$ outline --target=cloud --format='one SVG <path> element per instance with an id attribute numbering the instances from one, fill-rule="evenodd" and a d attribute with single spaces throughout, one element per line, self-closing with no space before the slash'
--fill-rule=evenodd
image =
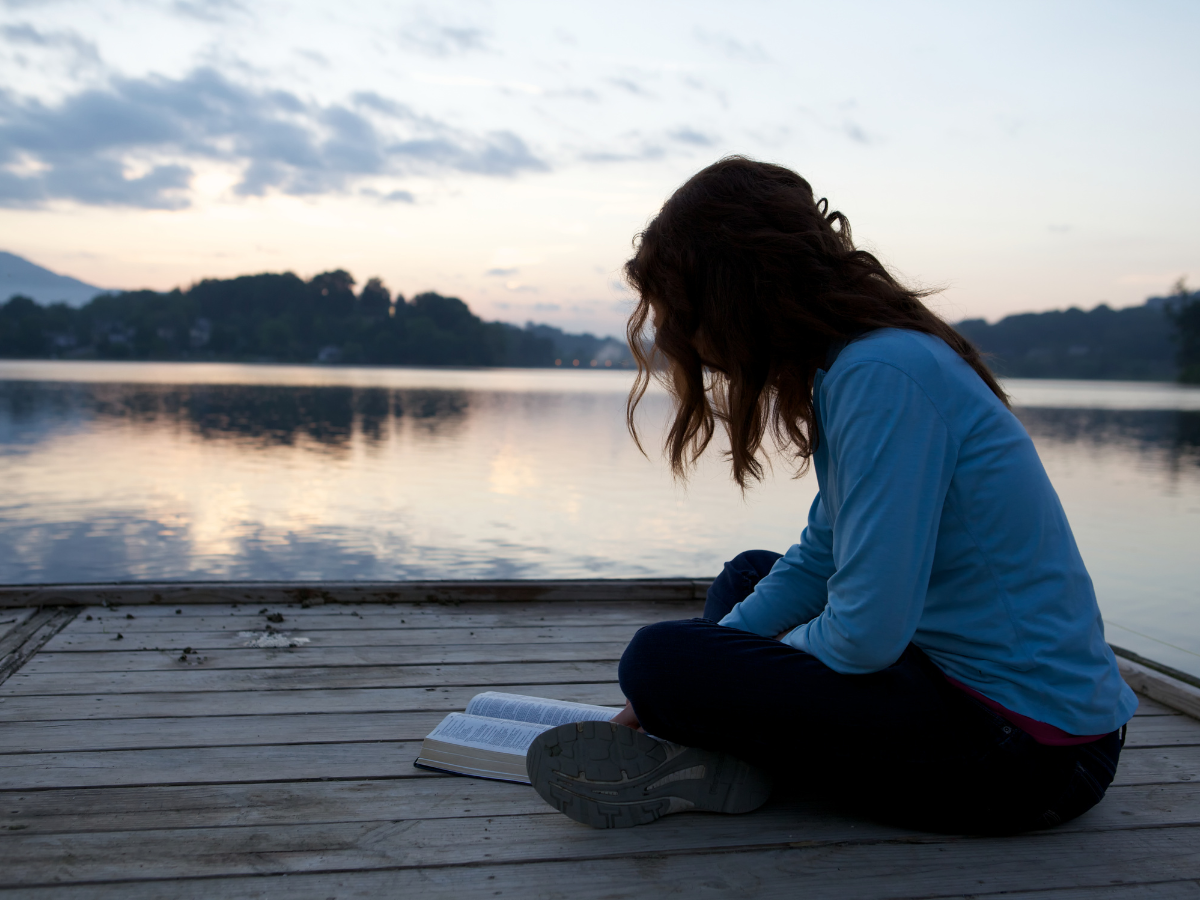
<path id="1" fill-rule="evenodd" d="M 872 139 L 868 135 L 857 123 L 848 120 L 842 124 L 842 132 L 853 141 L 866 145 L 873 143 Z"/>
<path id="2" fill-rule="evenodd" d="M 485 275 L 499 277 L 508 277 L 517 274 L 519 270 L 516 268 L 491 268 L 485 272 Z"/>
<path id="3" fill-rule="evenodd" d="M 369 198 L 377 200 L 381 203 L 397 203 L 414 204 L 417 200 L 412 192 L 405 190 L 395 190 L 385 193 L 377 189 L 376 188 L 363 188 L 358 191 L 359 195 Z"/>
<path id="4" fill-rule="evenodd" d="M 728 58 L 739 62 L 762 63 L 770 61 L 769 56 L 758 41 L 744 42 L 727 35 L 710 32 L 698 27 L 694 33 L 697 40 L 709 47 L 718 50 Z"/>
<path id="5" fill-rule="evenodd" d="M 638 83 L 629 78 L 623 77 L 605 79 L 608 83 L 625 91 L 636 96 L 645 97 L 652 97 L 653 95 L 648 92 Z"/>
<path id="6" fill-rule="evenodd" d="M 3 6 L 9 9 L 21 9 L 37 7 L 44 8 L 50 5 L 53 0 L 0 0 Z"/>
<path id="7" fill-rule="evenodd" d="M 681 76 L 682 83 L 687 87 L 700 93 L 710 96 L 718 102 L 723 108 L 728 109 L 729 105 L 728 97 L 725 91 L 711 85 L 706 82 L 691 75 L 686 74 Z"/>
<path id="8" fill-rule="evenodd" d="M 441 24 L 428 19 L 421 19 L 410 23 L 402 28 L 399 35 L 401 44 L 431 57 L 442 58 L 461 55 L 478 50 L 487 50 L 487 32 L 480 28 L 469 26 L 453 26 Z"/>
<path id="9" fill-rule="evenodd" d="M 10 44 L 36 47 L 49 50 L 63 50 L 69 53 L 77 63 L 99 65 L 101 61 L 96 45 L 72 31 L 64 31 L 42 32 L 27 23 L 0 26 L 0 35 Z"/>
<path id="10" fill-rule="evenodd" d="M 226 22 L 232 15 L 248 13 L 246 6 L 238 0 L 176 0 L 171 6 L 172 11 L 179 15 L 208 22 Z"/>
<path id="11" fill-rule="evenodd" d="M 839 134 L 861 145 L 872 146 L 880 144 L 882 139 L 878 133 L 873 130 L 869 131 L 856 121 L 848 117 L 847 112 L 858 108 L 857 102 L 851 99 L 838 104 L 832 112 L 823 112 L 804 106 L 797 107 L 798 112 L 811 120 L 819 127 L 829 132 Z"/>
<path id="12" fill-rule="evenodd" d="M 581 100 L 591 103 L 596 103 L 600 102 L 600 95 L 595 91 L 589 88 L 561 88 L 563 89 L 546 90 L 543 95 L 547 98 L 554 99 Z"/>
<path id="13" fill-rule="evenodd" d="M 658 160 L 666 157 L 666 152 L 657 140 L 650 139 L 636 130 L 619 136 L 620 148 L 589 149 L 578 154 L 582 161 L 592 163 L 620 163 Z"/>
<path id="14" fill-rule="evenodd" d="M 321 66 L 323 68 L 330 68 L 331 64 L 328 57 L 318 51 L 310 49 L 296 49 L 292 52 L 311 63 Z"/>
<path id="15" fill-rule="evenodd" d="M 668 133 L 668 137 L 678 142 L 689 144 L 701 147 L 708 147 L 712 146 L 717 142 L 714 138 L 703 133 L 687 127 L 682 127 Z"/>
<path id="16" fill-rule="evenodd" d="M 418 114 L 405 105 L 373 93 L 357 93 L 343 103 L 318 104 L 286 91 L 261 89 L 235 83 L 212 68 L 201 68 L 182 78 L 116 78 L 105 88 L 88 88 L 52 104 L 0 90 L 0 206 L 38 206 L 54 199 L 154 208 L 177 208 L 188 204 L 186 192 L 196 161 L 219 161 L 239 166 L 242 176 L 234 191 L 241 196 L 260 196 L 273 191 L 295 196 L 346 191 L 366 178 L 457 172 L 503 177 L 549 168 L 517 135 L 506 130 L 474 134 Z M 412 203 L 409 192 L 393 191 L 386 199 Z"/>

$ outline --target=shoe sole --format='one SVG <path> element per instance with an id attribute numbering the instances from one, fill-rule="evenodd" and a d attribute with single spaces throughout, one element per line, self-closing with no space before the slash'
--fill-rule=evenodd
<path id="1" fill-rule="evenodd" d="M 615 722 L 590 721 L 560 725 L 538 736 L 528 750 L 526 764 L 531 784 L 543 799 L 570 818 L 596 828 L 618 828 L 646 824 L 668 814 L 692 810 L 736 814 L 749 812 L 762 806 L 769 797 L 770 783 L 764 772 L 732 756 L 660 741 Z"/>

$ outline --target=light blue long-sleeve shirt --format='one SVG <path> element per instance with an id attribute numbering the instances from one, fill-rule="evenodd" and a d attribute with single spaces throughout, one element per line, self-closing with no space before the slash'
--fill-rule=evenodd
<path id="1" fill-rule="evenodd" d="M 1126 723 L 1138 702 L 1120 677 L 1113 653 L 1106 644 L 1094 590 L 1058 498 L 1024 428 L 967 363 L 939 338 L 907 330 L 881 329 L 852 341 L 814 381 L 819 443 L 811 461 L 820 487 L 800 540 L 720 623 L 769 637 L 802 622 L 782 639 L 841 673 L 872 673 L 893 664 L 911 641 L 921 648 L 945 673 L 1014 712 L 1078 735 L 1106 734 Z"/>

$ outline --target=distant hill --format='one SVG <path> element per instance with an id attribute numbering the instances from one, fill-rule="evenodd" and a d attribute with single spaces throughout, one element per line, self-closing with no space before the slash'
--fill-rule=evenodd
<path id="1" fill-rule="evenodd" d="M 0 251 L 0 303 L 15 295 L 25 296 L 44 304 L 63 302 L 78 308 L 106 290 L 76 279 L 55 273 L 14 254 Z"/>
<path id="2" fill-rule="evenodd" d="M 617 366 L 633 365 L 627 342 L 611 337 L 597 337 L 589 333 L 571 334 L 552 326 L 527 322 L 524 331 L 534 336 L 550 340 L 554 348 L 555 358 L 563 365 Z"/>
<path id="3" fill-rule="evenodd" d="M 961 321 L 954 326 L 988 356 L 988 363 L 1001 377 L 1173 381 L 1180 373 L 1178 332 L 1169 311 L 1200 299 L 1200 293 L 1170 298 L 1151 298 L 1142 306 L 1115 310 L 1103 304 L 1089 311 L 1073 309 L 1008 316 L 992 325 L 981 319 Z"/>

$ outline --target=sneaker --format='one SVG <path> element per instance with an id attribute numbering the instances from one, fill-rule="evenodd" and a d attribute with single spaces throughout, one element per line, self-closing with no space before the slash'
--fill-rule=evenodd
<path id="1" fill-rule="evenodd" d="M 563 724 L 539 735 L 527 751 L 526 767 L 532 785 L 543 799 L 570 818 L 596 828 L 620 828 L 649 823 L 662 816 L 690 810 L 745 814 L 763 805 L 770 795 L 770 781 L 764 772 L 732 756 L 663 741 L 618 724 L 601 720 Z"/>

